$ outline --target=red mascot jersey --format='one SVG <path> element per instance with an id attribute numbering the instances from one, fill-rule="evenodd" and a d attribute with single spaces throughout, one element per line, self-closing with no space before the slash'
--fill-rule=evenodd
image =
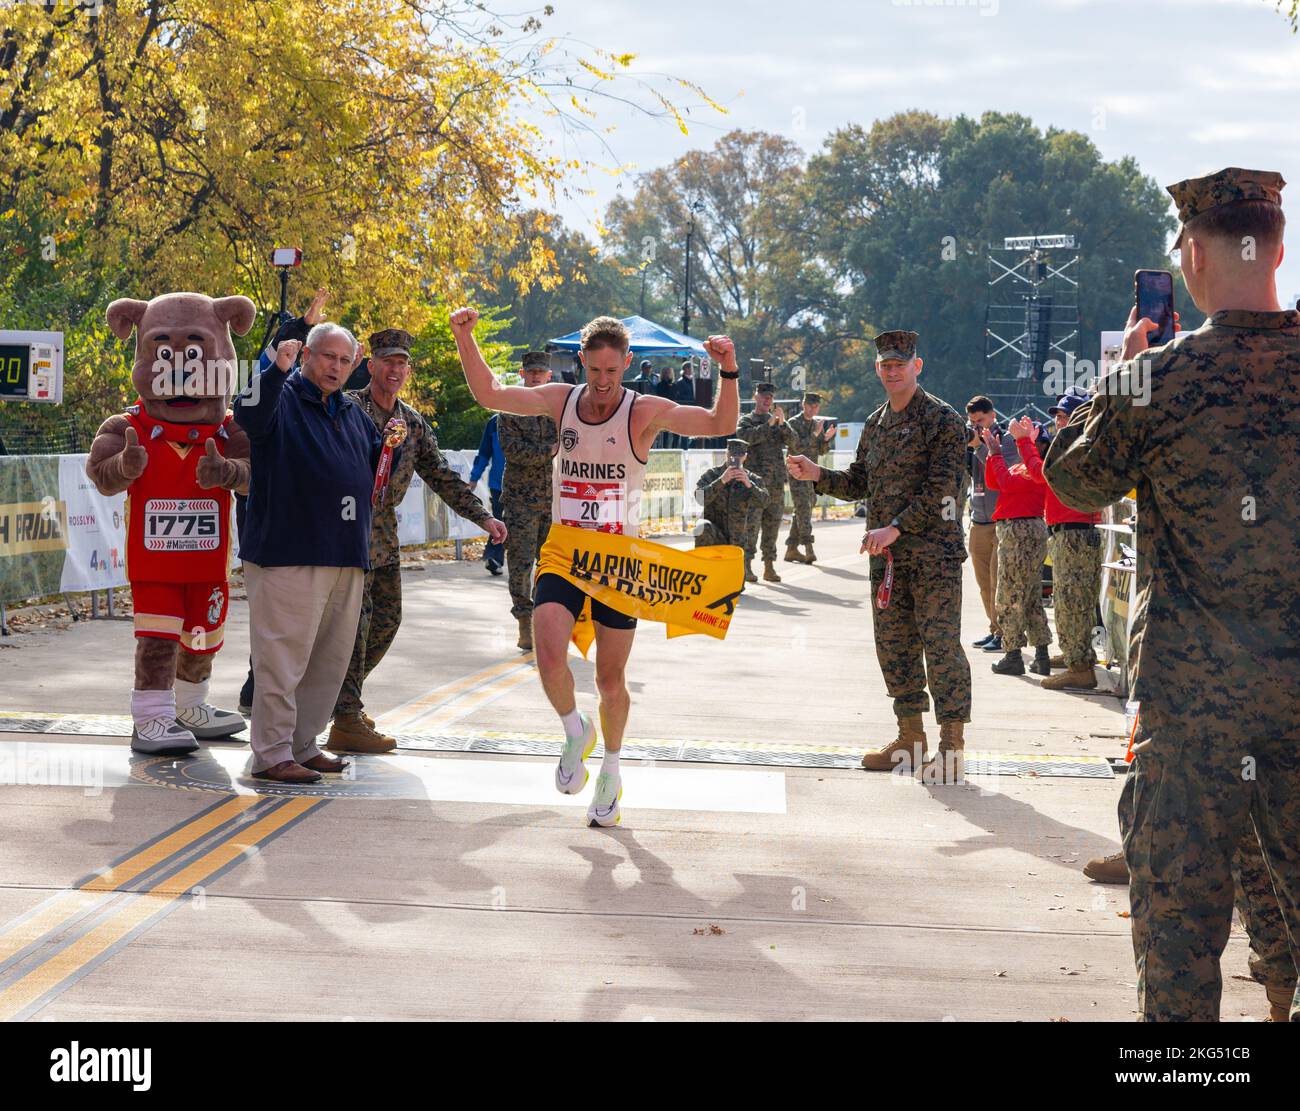
<path id="1" fill-rule="evenodd" d="M 229 413 L 220 424 L 185 424 L 155 420 L 138 404 L 124 413 L 149 456 L 144 472 L 127 489 L 127 576 L 130 581 L 180 583 L 225 581 L 228 576 L 231 542 L 231 493 L 223 488 L 203 489 L 196 480 L 197 462 L 204 457 L 206 440 L 213 437 L 221 454 L 233 418 Z"/>

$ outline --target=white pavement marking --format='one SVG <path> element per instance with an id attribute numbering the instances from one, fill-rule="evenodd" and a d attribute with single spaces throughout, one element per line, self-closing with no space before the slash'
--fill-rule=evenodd
<path id="1" fill-rule="evenodd" d="M 436 759 L 410 756 L 361 756 L 367 773 L 358 782 L 358 797 L 513 805 L 570 807 L 585 806 L 597 776 L 594 763 L 589 787 L 577 796 L 562 795 L 554 789 L 553 761 L 521 760 Z M 625 803 L 629 809 L 786 814 L 785 772 L 647 767 L 630 762 L 622 767 Z M 132 760 L 143 760 L 122 746 L 12 742 L 0 742 L 0 769 L 13 769 L 18 775 L 4 778 L 7 783 L 110 789 L 146 785 L 131 776 Z M 258 793 L 250 782 L 240 782 L 250 761 L 247 749 L 208 749 L 203 756 L 208 769 L 215 762 L 230 784 L 219 787 L 239 796 Z M 331 777 L 327 781 L 339 789 L 332 797 L 347 797 L 347 779 Z M 382 781 L 382 795 L 367 789 Z"/>

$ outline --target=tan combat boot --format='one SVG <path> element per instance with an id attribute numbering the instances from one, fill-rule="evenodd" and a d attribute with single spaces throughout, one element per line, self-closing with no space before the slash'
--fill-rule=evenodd
<path id="1" fill-rule="evenodd" d="M 1130 876 L 1122 850 L 1106 856 L 1089 860 L 1083 869 L 1083 874 L 1088 878 L 1097 882 L 1111 884 L 1128 884 Z"/>
<path id="2" fill-rule="evenodd" d="M 1067 670 L 1057 675 L 1043 678 L 1040 682 L 1040 686 L 1045 689 L 1055 690 L 1066 689 L 1093 689 L 1097 687 L 1097 680 L 1094 672 L 1091 667 Z"/>
<path id="3" fill-rule="evenodd" d="M 748 583 L 759 582 L 757 575 L 753 571 L 751 563 L 747 560 L 745 567 L 744 581 Z"/>
<path id="4" fill-rule="evenodd" d="M 787 562 L 803 563 L 807 561 L 803 555 L 799 552 L 797 545 L 792 544 L 788 544 L 783 558 Z"/>
<path id="5" fill-rule="evenodd" d="M 812 542 L 810 541 L 804 545 L 805 555 L 804 562 L 808 564 L 812 564 L 816 562 L 816 558 Z"/>
<path id="6" fill-rule="evenodd" d="M 518 618 L 519 634 L 517 643 L 517 647 L 526 651 L 531 651 L 533 647 L 532 627 L 531 616 Z"/>
<path id="7" fill-rule="evenodd" d="M 764 563 L 765 570 L 763 576 L 763 581 L 780 583 L 782 581 L 776 571 L 774 562 L 765 560 Z"/>
<path id="8" fill-rule="evenodd" d="M 393 751 L 398 745 L 394 738 L 380 733 L 366 722 L 362 714 L 357 712 L 338 715 L 332 724 L 326 746 L 330 751 L 338 751 L 360 753 L 379 753 Z"/>
<path id="9" fill-rule="evenodd" d="M 867 752 L 863 757 L 861 763 L 862 768 L 869 771 L 891 771 L 900 766 L 905 770 L 912 770 L 924 760 L 928 744 L 921 715 L 898 719 L 898 735 L 895 740 L 880 750 Z"/>
<path id="10" fill-rule="evenodd" d="M 1266 985 L 1266 993 L 1270 1006 L 1269 1022 L 1288 1022 L 1293 998 L 1293 988 L 1289 986 L 1276 987 Z"/>
<path id="11" fill-rule="evenodd" d="M 946 784 L 964 784 L 964 723 L 958 722 L 940 723 L 940 739 L 936 755 L 923 764 L 920 773 L 923 781 Z"/>

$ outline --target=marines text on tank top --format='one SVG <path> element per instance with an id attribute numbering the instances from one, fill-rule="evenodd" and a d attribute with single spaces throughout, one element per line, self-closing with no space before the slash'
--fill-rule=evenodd
<path id="1" fill-rule="evenodd" d="M 566 400 L 559 428 L 552 497 L 552 520 L 558 524 L 638 537 L 645 462 L 637 457 L 631 439 L 631 416 L 637 394 L 624 388 L 620 402 L 610 417 L 598 423 L 590 423 L 578 415 L 578 402 L 586 387 L 573 387 Z"/>

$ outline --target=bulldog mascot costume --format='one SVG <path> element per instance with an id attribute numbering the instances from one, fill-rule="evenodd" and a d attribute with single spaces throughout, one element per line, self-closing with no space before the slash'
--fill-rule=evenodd
<path id="1" fill-rule="evenodd" d="M 119 298 L 107 308 L 107 323 L 119 340 L 137 332 L 132 381 L 140 399 L 123 414 L 109 417 L 96 432 L 87 464 L 88 477 L 104 496 L 127 491 L 127 574 L 133 594 L 136 641 L 132 748 L 140 753 L 181 755 L 196 751 L 199 740 L 225 739 L 245 728 L 241 715 L 209 706 L 206 700 L 213 659 L 223 642 L 231 548 L 231 491 L 246 493 L 249 475 L 249 441 L 228 412 L 237 363 L 229 329 L 245 335 L 256 317 L 253 302 L 239 295 L 213 299 L 196 293 L 172 293 L 146 301 Z"/>

